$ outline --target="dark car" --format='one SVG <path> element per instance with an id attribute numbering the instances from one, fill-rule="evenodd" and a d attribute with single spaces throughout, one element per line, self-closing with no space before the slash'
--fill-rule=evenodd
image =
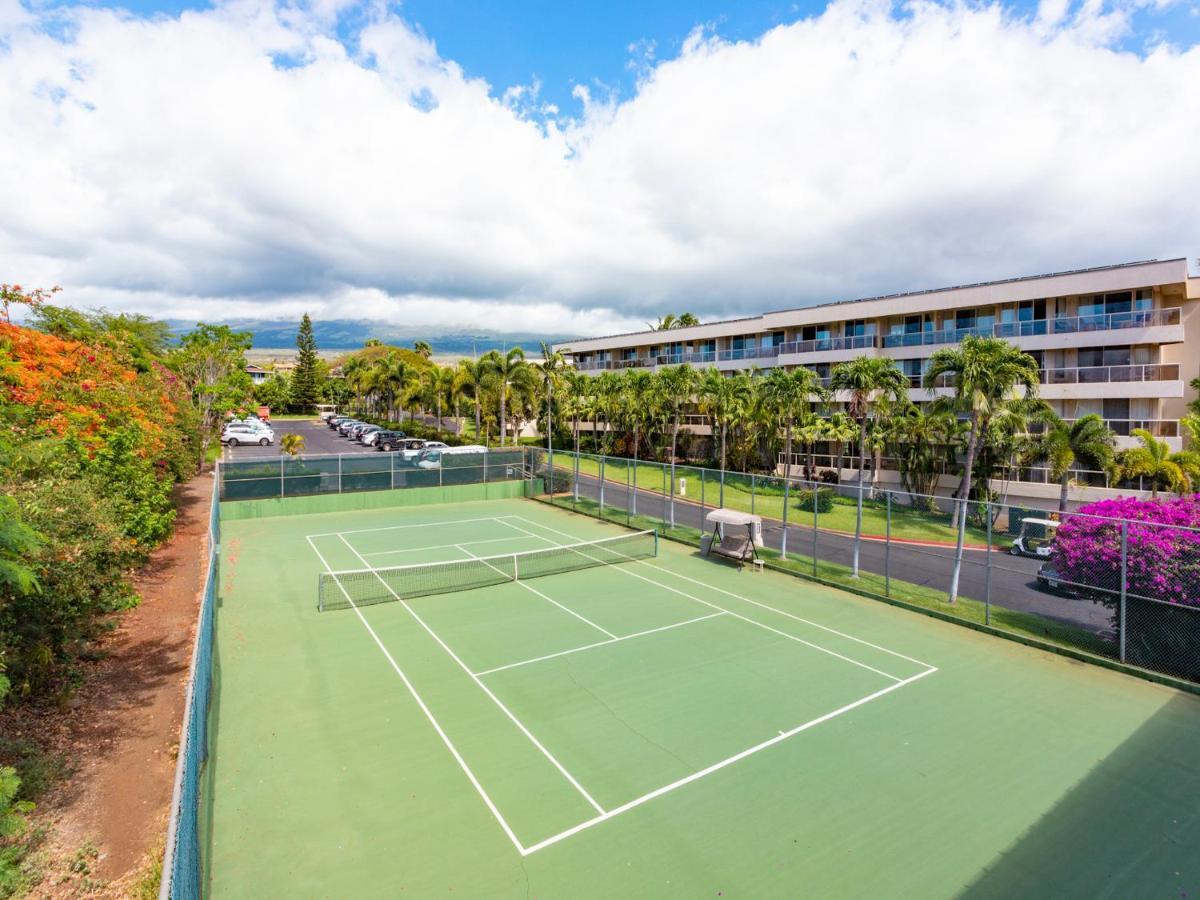
<path id="1" fill-rule="evenodd" d="M 362 424 L 359 420 L 349 419 L 339 424 L 338 424 L 336 429 L 339 434 L 343 436 L 347 436 L 349 432 L 355 425 Z"/>
<path id="2" fill-rule="evenodd" d="M 390 452 L 401 448 L 406 436 L 403 431 L 385 430 L 381 430 L 378 434 L 375 440 L 375 446 L 377 450 Z"/>
<path id="3" fill-rule="evenodd" d="M 1036 577 L 1039 588 L 1048 592 L 1066 596 L 1075 596 L 1076 592 L 1069 584 L 1063 581 L 1054 561 L 1050 560 L 1044 563 L 1037 572 Z"/>

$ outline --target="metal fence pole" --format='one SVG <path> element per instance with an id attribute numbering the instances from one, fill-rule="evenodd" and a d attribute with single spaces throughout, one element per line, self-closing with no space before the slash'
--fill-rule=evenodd
<path id="1" fill-rule="evenodd" d="M 810 483 L 810 491 L 813 514 L 812 532 L 813 530 L 812 564 L 814 578 L 818 573 L 818 568 L 817 564 L 818 554 L 818 508 L 819 504 L 818 489 L 818 484 L 815 482 Z"/>
<path id="2" fill-rule="evenodd" d="M 1119 625 L 1119 658 L 1121 662 L 1126 662 L 1126 630 L 1127 596 L 1128 528 L 1128 520 L 1122 520 L 1121 527 L 1121 549 Z"/>
<path id="3" fill-rule="evenodd" d="M 637 458 L 635 453 L 632 463 L 632 474 L 631 478 L 632 484 L 632 492 L 629 499 L 630 511 L 632 515 L 637 515 L 637 492 L 638 488 L 637 479 Z M 628 472 L 629 467 L 627 463 L 627 480 L 631 479 Z"/>
<path id="4" fill-rule="evenodd" d="M 390 475 L 389 480 L 389 485 L 393 490 L 395 487 L 395 451 L 388 451 L 389 459 L 389 471 Z"/>
<path id="5" fill-rule="evenodd" d="M 660 470 L 662 485 L 661 497 L 662 509 L 662 519 L 664 530 L 667 526 L 667 473 L 667 469 L 665 465 L 660 464 Z M 672 489 L 673 487 L 673 479 L 672 481 Z"/>
<path id="6" fill-rule="evenodd" d="M 756 478 L 755 474 L 751 473 L 751 515 L 755 515 L 756 485 Z"/>
<path id="7" fill-rule="evenodd" d="M 706 481 L 705 476 L 705 469 L 701 468 L 700 470 L 701 492 L 701 531 L 703 534 L 703 520 L 706 513 L 705 485 Z"/>
<path id="8" fill-rule="evenodd" d="M 626 475 L 626 500 L 625 504 L 626 508 L 626 513 L 627 525 L 631 524 L 632 513 L 630 508 L 632 504 L 630 498 L 630 467 L 627 460 L 625 467 Z"/>
<path id="9" fill-rule="evenodd" d="M 723 465 L 720 471 L 719 507 L 724 508 L 725 471 Z"/>
<path id="10" fill-rule="evenodd" d="M 988 503 L 984 506 L 986 522 L 986 532 L 987 546 L 985 552 L 985 625 L 990 625 L 991 566 L 992 544 L 992 524 L 993 520 L 992 509 L 992 504 Z"/>
<path id="11" fill-rule="evenodd" d="M 886 505 L 885 544 L 885 558 L 884 562 L 885 574 L 885 597 L 890 598 L 890 556 L 892 512 L 892 491 L 885 491 Z"/>
<path id="12" fill-rule="evenodd" d="M 338 486 L 338 494 L 342 493 L 343 489 L 342 480 L 342 454 L 338 453 L 338 476 L 337 480 Z"/>
<path id="13" fill-rule="evenodd" d="M 282 454 L 279 461 L 280 469 L 280 496 L 281 498 L 285 496 L 285 492 L 284 488 L 285 484 L 284 479 L 284 459 Z"/>
<path id="14" fill-rule="evenodd" d="M 487 470 L 488 458 L 486 452 L 483 455 L 483 467 L 482 472 L 483 482 L 486 483 L 488 479 L 488 474 Z M 533 463 L 531 461 L 530 468 L 532 470 Z M 532 474 L 531 476 L 531 483 L 532 481 Z M 532 484 L 530 486 L 532 489 Z"/>
<path id="15" fill-rule="evenodd" d="M 781 559 L 786 561 L 787 555 L 788 515 L 790 479 L 786 474 L 784 478 L 783 506 L 782 515 L 783 530 L 781 537 Z"/>
<path id="16" fill-rule="evenodd" d="M 605 487 L 606 475 L 606 462 L 605 455 L 601 453 L 599 459 L 599 492 L 598 496 L 599 510 L 600 517 L 603 517 L 604 511 Z"/>

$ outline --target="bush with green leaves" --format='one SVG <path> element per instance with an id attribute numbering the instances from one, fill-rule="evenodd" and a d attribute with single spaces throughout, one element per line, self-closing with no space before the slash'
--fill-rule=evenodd
<path id="1" fill-rule="evenodd" d="M 803 511 L 814 512 L 814 504 L 819 514 L 828 513 L 833 510 L 835 493 L 832 489 L 824 488 L 819 488 L 815 490 L 808 489 L 799 491 L 796 494 L 798 508 Z"/>

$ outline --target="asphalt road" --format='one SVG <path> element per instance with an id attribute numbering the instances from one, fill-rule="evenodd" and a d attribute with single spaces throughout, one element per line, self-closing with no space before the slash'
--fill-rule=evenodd
<path id="1" fill-rule="evenodd" d="M 1108 608 L 1091 602 L 1062 597 L 1038 589 L 1035 575 L 1042 561 L 1001 552 L 986 553 L 980 550 L 967 550 L 960 578 L 960 595 L 982 601 L 990 591 L 991 604 L 1038 615 L 1112 638 L 1113 634 Z M 860 570 L 882 575 L 889 570 L 891 578 L 947 592 L 952 574 L 955 548 L 918 546 L 893 542 L 889 549 L 881 540 L 863 540 L 860 551 Z M 847 566 L 852 564 L 854 538 L 817 529 L 817 558 Z M 813 529 L 788 523 L 787 538 L 789 552 L 808 557 L 813 556 Z M 652 518 L 663 518 L 668 502 L 660 493 L 637 490 L 636 512 Z M 703 530 L 704 507 L 675 498 L 675 523 Z M 629 509 L 633 494 L 623 484 L 606 483 L 604 504 Z M 782 523 L 765 518 L 763 539 L 767 546 L 780 550 L 783 533 Z M 593 477 L 580 476 L 581 494 L 598 501 L 599 480 Z"/>

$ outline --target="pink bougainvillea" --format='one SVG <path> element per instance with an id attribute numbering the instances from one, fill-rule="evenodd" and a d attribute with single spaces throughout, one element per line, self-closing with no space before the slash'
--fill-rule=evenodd
<path id="1" fill-rule="evenodd" d="M 1127 529 L 1126 563 L 1127 595 L 1200 607 L 1200 495 L 1154 501 L 1125 498 L 1100 501 L 1083 507 L 1075 514 L 1065 517 L 1056 537 L 1055 566 L 1062 578 L 1079 586 L 1087 593 L 1104 602 L 1115 603 L 1120 593 L 1122 528 Z"/>

